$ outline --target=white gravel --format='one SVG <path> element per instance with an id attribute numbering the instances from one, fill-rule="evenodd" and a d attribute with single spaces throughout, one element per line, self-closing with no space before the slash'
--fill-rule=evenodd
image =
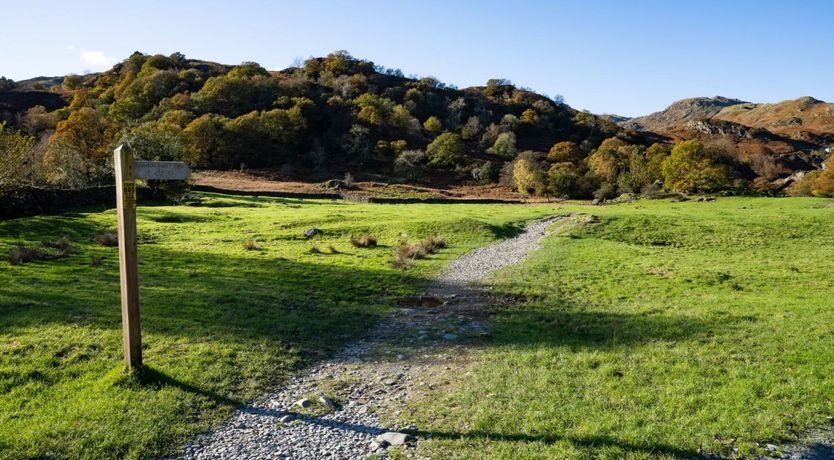
<path id="1" fill-rule="evenodd" d="M 405 400 L 414 389 L 421 364 L 420 359 L 435 359 L 439 350 L 457 347 L 461 339 L 486 333 L 482 325 L 461 315 L 466 308 L 479 309 L 481 301 L 477 293 L 467 289 L 469 283 L 483 280 L 497 270 L 519 262 L 531 251 L 538 249 L 548 226 L 560 218 L 533 222 L 518 236 L 472 252 L 453 261 L 427 291 L 448 300 L 447 304 L 436 309 L 402 308 L 364 338 L 350 345 L 332 359 L 304 371 L 294 377 L 283 387 L 236 411 L 221 427 L 202 435 L 186 446 L 182 459 L 361 459 L 376 454 L 380 460 L 389 458 L 385 449 L 376 449 L 375 438 L 383 433 L 405 427 L 383 427 L 377 414 L 379 408 L 391 408 Z M 322 394 L 322 382 L 346 381 L 340 388 L 338 398 L 343 404 L 321 416 L 300 415 L 294 403 L 304 397 L 316 402 Z M 408 346 L 396 352 L 396 359 L 378 360 L 368 356 L 380 352 L 391 353 L 384 348 L 397 340 L 405 340 Z M 279 419 L 289 414 L 298 417 L 290 423 L 281 423 Z M 407 449 L 415 456 L 413 442 Z"/>
<path id="2" fill-rule="evenodd" d="M 435 285 L 442 284 L 464 287 L 471 283 L 484 280 L 498 270 L 519 263 L 532 251 L 539 249 L 541 241 L 546 234 L 547 228 L 563 217 L 554 217 L 528 224 L 522 233 L 514 237 L 489 246 L 477 249 L 451 262 L 447 268 L 439 276 Z"/>

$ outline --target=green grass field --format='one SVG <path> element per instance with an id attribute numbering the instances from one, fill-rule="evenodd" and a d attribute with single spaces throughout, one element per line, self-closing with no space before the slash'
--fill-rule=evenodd
<path id="1" fill-rule="evenodd" d="M 0 255 L 21 242 L 33 248 L 67 235 L 75 247 L 69 257 L 14 266 L 0 260 L 0 458 L 137 458 L 169 454 L 196 433 L 220 421 L 237 405 L 269 390 L 295 369 L 326 354 L 368 329 L 399 297 L 419 291 L 429 277 L 451 259 L 473 248 L 513 234 L 525 220 L 554 213 L 553 208 L 498 205 L 367 205 L 342 202 L 201 195 L 204 199 L 189 206 L 140 206 L 138 223 L 144 356 L 148 371 L 137 377 L 122 372 L 117 248 L 98 246 L 92 238 L 115 227 L 115 211 L 77 210 L 68 215 L 36 217 L 0 222 Z M 405 271 L 391 268 L 392 248 L 402 239 L 416 240 L 434 234 L 445 236 L 451 247 Z M 380 247 L 360 250 L 349 245 L 349 236 L 367 231 L 379 237 Z M 309 242 L 300 236 L 310 226 L 325 232 Z M 90 266 L 93 255 L 103 258 L 100 267 Z M 260 249 L 244 250 L 247 240 L 253 240 Z M 313 242 L 323 253 L 310 253 Z M 329 254 L 330 244 L 340 253 Z"/>
<path id="2" fill-rule="evenodd" d="M 115 211 L 76 210 L 66 215 L 37 217 L 0 222 L 0 255 L 22 242 L 33 248 L 67 234 L 75 247 L 69 257 L 14 266 L 0 260 L 0 458 L 138 458 L 168 454 L 199 431 L 219 422 L 237 405 L 267 391 L 294 370 L 325 355 L 367 330 L 399 297 L 417 292 L 448 261 L 472 248 L 514 234 L 527 219 L 567 212 L 594 214 L 594 223 L 563 228 L 523 265 L 500 272 L 496 289 L 526 300 L 511 306 L 492 306 L 491 337 L 474 351 L 470 370 L 455 373 L 454 389 L 414 403 L 409 419 L 434 435 L 419 445 L 439 458 L 690 458 L 702 452 L 731 456 L 752 456 L 758 442 L 789 441 L 827 423 L 834 410 L 834 210 L 833 200 L 726 198 L 711 203 L 648 201 L 606 207 L 481 205 L 373 205 L 342 202 L 203 195 L 189 206 L 141 206 L 139 212 L 141 297 L 147 371 L 139 376 L 122 372 L 117 249 L 93 243 L 93 237 L 115 227 Z M 404 272 L 390 265 L 394 244 L 436 234 L 446 237 L 451 247 Z M 348 245 L 348 236 L 364 232 L 379 236 L 381 247 L 361 250 Z M 310 226 L 325 232 L 308 242 L 300 234 Z M 102 257 L 102 266 L 90 266 L 92 256 Z M 243 249 L 251 239 L 260 249 Z"/>
<path id="3" fill-rule="evenodd" d="M 563 208 L 599 216 L 599 222 L 566 230 L 545 240 L 545 248 L 522 265 L 502 271 L 496 279 L 500 290 L 527 298 L 526 302 L 497 310 L 491 321 L 493 336 L 476 354 L 470 371 L 451 384 L 457 389 L 412 405 L 421 429 L 435 433 L 423 446 L 441 458 L 495 458 L 518 459 L 565 458 L 691 458 L 703 452 L 730 457 L 754 457 L 764 450 L 755 443 L 795 440 L 814 428 L 831 426 L 827 416 L 834 415 L 834 207 L 831 200 L 723 198 L 711 203 L 647 201 L 615 206 Z"/>

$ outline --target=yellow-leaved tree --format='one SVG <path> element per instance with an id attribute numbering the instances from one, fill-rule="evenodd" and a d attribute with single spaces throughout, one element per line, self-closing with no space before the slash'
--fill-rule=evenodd
<path id="1" fill-rule="evenodd" d="M 726 167 L 718 162 L 715 153 L 707 148 L 698 140 L 688 140 L 677 143 L 672 149 L 671 154 L 662 162 L 662 169 L 666 188 L 680 192 L 691 192 L 702 191 L 707 192 L 719 190 L 728 184 L 728 172 Z"/>

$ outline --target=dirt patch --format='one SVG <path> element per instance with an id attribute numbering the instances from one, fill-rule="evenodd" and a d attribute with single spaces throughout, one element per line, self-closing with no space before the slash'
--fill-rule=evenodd
<path id="1" fill-rule="evenodd" d="M 496 184 L 482 185 L 465 185 L 437 188 L 406 184 L 393 184 L 366 181 L 354 183 L 349 190 L 338 190 L 326 188 L 322 183 L 315 183 L 281 180 L 273 175 L 263 172 L 213 171 L 208 170 L 191 173 L 191 182 L 198 187 L 210 187 L 215 189 L 251 193 L 278 193 L 302 196 L 340 198 L 346 196 L 358 201 L 369 198 L 388 199 L 413 199 L 430 200 L 434 199 L 473 200 L 481 199 L 522 201 L 534 203 L 554 201 L 550 199 L 525 196 L 501 187 Z"/>

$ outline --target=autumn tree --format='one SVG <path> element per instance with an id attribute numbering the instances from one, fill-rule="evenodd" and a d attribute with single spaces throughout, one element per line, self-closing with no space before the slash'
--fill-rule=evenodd
<path id="1" fill-rule="evenodd" d="M 387 124 L 391 121 L 395 103 L 389 99 L 370 93 L 366 93 L 356 98 L 355 102 L 359 108 L 357 117 L 371 125 L 378 126 L 383 126 Z"/>
<path id="2" fill-rule="evenodd" d="M 441 134 L 427 146 L 426 153 L 429 159 L 430 166 L 445 167 L 451 167 L 456 165 L 462 161 L 464 153 L 464 146 L 460 136 L 454 133 L 445 132 Z"/>
<path id="3" fill-rule="evenodd" d="M 519 193 L 540 195 L 545 193 L 547 185 L 547 177 L 545 169 L 544 155 L 537 152 L 530 151 L 526 151 L 519 154 L 517 159 L 512 162 L 512 178 L 514 187 Z"/>
<path id="4" fill-rule="evenodd" d="M 234 166 L 224 154 L 225 134 L 223 128 L 223 117 L 216 115 L 206 114 L 191 121 L 182 132 L 186 147 L 186 161 L 193 166 L 205 168 L 228 168 Z"/>
<path id="5" fill-rule="evenodd" d="M 153 122 L 147 122 L 134 128 L 120 139 L 119 143 L 129 146 L 136 157 L 146 160 L 163 161 L 181 161 L 186 157 L 185 148 L 181 138 L 181 132 Z M 170 181 L 148 180 L 147 183 L 154 199 L 164 199 L 178 196 L 185 192 L 187 187 L 187 181 Z"/>
<path id="6" fill-rule="evenodd" d="M 688 140 L 679 142 L 672 148 L 671 153 L 662 163 L 662 168 L 665 186 L 673 191 L 684 192 L 704 191 L 708 192 L 718 190 L 728 185 L 728 172 L 726 167 L 718 162 L 713 151 L 704 148 L 703 144 L 698 140 Z"/>
<path id="7" fill-rule="evenodd" d="M 461 129 L 461 135 L 463 139 L 475 139 L 479 135 L 482 128 L 480 120 L 477 116 L 471 116 L 464 125 Z"/>
<path id="8" fill-rule="evenodd" d="M 598 148 L 593 151 L 589 156 L 587 160 L 591 172 L 606 182 L 611 183 L 615 182 L 620 171 L 624 157 L 622 150 L 627 144 L 623 141 L 617 138 L 608 138 L 603 141 Z"/>
<path id="9" fill-rule="evenodd" d="M 54 130 L 56 128 L 57 122 L 56 118 L 54 114 L 46 111 L 45 107 L 41 105 L 37 105 L 28 109 L 22 117 L 20 123 L 21 126 L 25 132 L 31 135 L 36 135 L 44 131 Z"/>
<path id="10" fill-rule="evenodd" d="M 812 184 L 810 192 L 813 196 L 824 197 L 830 197 L 834 196 L 834 154 L 828 158 L 824 164 L 825 168 L 819 172 Z"/>
<path id="11" fill-rule="evenodd" d="M 109 158 L 112 126 L 109 121 L 96 110 L 89 107 L 83 107 L 71 113 L 67 120 L 58 123 L 53 141 L 60 141 L 79 152 L 84 157 L 92 161 L 99 161 Z"/>
<path id="12" fill-rule="evenodd" d="M 512 132 L 504 132 L 499 135 L 491 148 L 487 149 L 487 152 L 507 158 L 511 158 L 515 156 L 516 152 L 516 135 Z"/>
<path id="13" fill-rule="evenodd" d="M 581 152 L 577 144 L 571 141 L 562 141 L 564 142 L 559 142 L 553 145 L 549 151 L 547 156 L 547 160 L 552 163 L 573 162 L 579 161 L 581 158 Z"/>
<path id="14" fill-rule="evenodd" d="M 787 193 L 791 196 L 812 196 L 812 189 L 816 180 L 820 174 L 820 170 L 815 170 L 813 171 L 809 171 L 803 174 L 787 188 Z"/>
<path id="15" fill-rule="evenodd" d="M 192 96 L 200 110 L 204 113 L 208 112 L 232 116 L 238 116 L 253 110 L 260 110 L 270 108 L 279 95 L 280 88 L 276 79 L 271 76 L 266 70 L 254 63 L 245 63 L 234 68 L 225 75 L 217 76 L 209 78 L 198 92 Z"/>
<path id="16" fill-rule="evenodd" d="M 405 150 L 396 157 L 394 164 L 395 171 L 406 176 L 409 180 L 414 180 L 421 175 L 425 168 L 426 154 L 421 150 Z"/>
<path id="17" fill-rule="evenodd" d="M 547 173 L 547 188 L 549 192 L 556 196 L 569 197 L 574 197 L 581 194 L 580 186 L 581 174 L 574 164 L 570 162 L 559 162 L 551 165 Z"/>
<path id="18" fill-rule="evenodd" d="M 440 119 L 435 116 L 431 116 L 424 122 L 423 126 L 425 130 L 431 133 L 436 134 L 442 131 L 442 123 Z"/>
<path id="19" fill-rule="evenodd" d="M 539 126 L 539 115 L 537 111 L 531 108 L 525 110 L 522 114 L 520 118 L 520 122 L 524 124 L 535 126 Z"/>
<path id="20" fill-rule="evenodd" d="M 399 104 L 393 107 L 391 125 L 394 127 L 399 129 L 402 133 L 414 136 L 420 134 L 420 124 L 416 117 L 415 117 L 401 104 Z"/>
<path id="21" fill-rule="evenodd" d="M 21 132 L 8 127 L 5 122 L 0 122 L 0 186 L 8 185 L 21 182 L 32 180 L 34 168 L 34 159 L 32 155 L 32 150 L 34 143 L 34 138 L 28 136 Z"/>
<path id="22" fill-rule="evenodd" d="M 66 90 L 70 90 L 70 91 L 78 89 L 81 85 L 82 81 L 81 77 L 75 74 L 70 74 L 65 76 L 62 82 L 62 88 Z"/>

